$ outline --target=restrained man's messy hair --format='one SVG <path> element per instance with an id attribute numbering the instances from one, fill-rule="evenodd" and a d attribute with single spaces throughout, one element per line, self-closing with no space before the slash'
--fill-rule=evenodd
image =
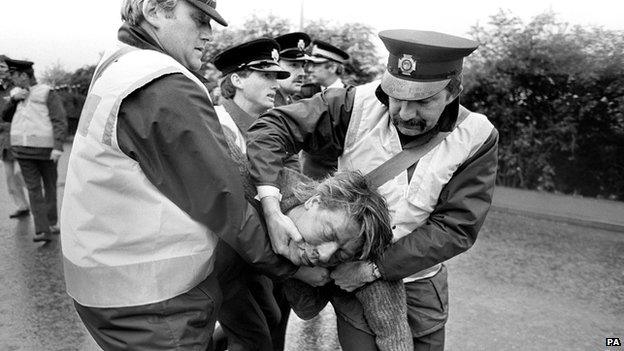
<path id="1" fill-rule="evenodd" d="M 298 184 L 293 190 L 295 197 L 302 203 L 316 194 L 320 196 L 321 206 L 330 210 L 339 209 L 344 209 L 360 228 L 358 236 L 363 240 L 362 250 L 359 254 L 359 260 L 370 260 L 374 261 L 380 258 L 383 252 L 392 242 L 391 220 L 385 199 L 370 186 L 363 175 L 356 171 L 348 171 L 344 172 L 337 172 L 331 176 L 319 182 L 312 181 Z"/>

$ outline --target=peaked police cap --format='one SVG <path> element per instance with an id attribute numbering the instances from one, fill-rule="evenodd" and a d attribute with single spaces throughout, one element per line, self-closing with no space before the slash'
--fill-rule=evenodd
<path id="1" fill-rule="evenodd" d="M 31 69 L 34 64 L 33 62 L 24 60 L 17 60 L 9 58 L 5 56 L 4 55 L 5 60 L 4 60 L 10 70 L 21 71 L 19 72 L 25 71 Z"/>
<path id="2" fill-rule="evenodd" d="M 227 22 L 223 18 L 216 10 L 216 1 L 212 0 L 186 0 L 191 4 L 195 6 L 207 14 L 213 19 L 220 24 L 224 26 L 228 26 Z"/>
<path id="3" fill-rule="evenodd" d="M 231 47 L 220 53 L 212 60 L 216 68 L 224 75 L 245 69 L 249 69 L 264 72 L 277 72 L 277 79 L 284 79 L 290 76 L 289 72 L 284 70 L 278 63 L 280 46 L 275 40 L 268 38 L 260 38 Z"/>
<path id="4" fill-rule="evenodd" d="M 280 60 L 297 61 L 308 61 L 310 57 L 306 55 L 305 50 L 309 46 L 311 39 L 308 34 L 301 32 L 293 32 L 291 33 L 285 34 L 274 38 L 279 44 L 281 48 L 280 55 Z"/>
<path id="5" fill-rule="evenodd" d="M 379 36 L 389 52 L 387 69 L 382 78 L 381 88 L 390 96 L 402 100 L 419 100 L 427 98 L 436 94 L 443 90 L 452 78 L 462 74 L 463 58 L 472 53 L 479 45 L 475 41 L 447 34 L 429 31 L 399 29 L 379 32 Z"/>
<path id="6" fill-rule="evenodd" d="M 329 61 L 338 62 L 336 63 L 345 64 L 350 57 L 346 52 L 335 46 L 327 42 L 320 40 L 313 40 L 310 54 L 312 58 L 311 61 L 315 63 L 323 63 Z"/>

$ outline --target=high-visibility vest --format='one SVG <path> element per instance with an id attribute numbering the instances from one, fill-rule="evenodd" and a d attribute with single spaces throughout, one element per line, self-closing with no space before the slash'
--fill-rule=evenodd
<path id="1" fill-rule="evenodd" d="M 155 51 L 138 49 L 127 53 L 111 64 L 93 84 L 85 103 L 69 160 L 61 218 L 61 237 L 67 293 L 80 304 L 93 307 L 121 307 L 142 305 L 166 300 L 186 292 L 205 279 L 212 270 L 217 237 L 204 225 L 194 220 L 164 195 L 149 181 L 137 162 L 122 152 L 117 141 L 117 114 L 124 98 L 153 80 L 167 74 L 181 73 L 198 84 L 209 99 L 207 89 L 193 74 L 169 56 Z"/>
<path id="2" fill-rule="evenodd" d="M 489 137 L 494 127 L 483 114 L 471 113 L 444 140 L 418 161 L 410 181 L 408 182 L 407 170 L 378 188 L 378 192 L 384 197 L 388 205 L 393 225 L 393 241 L 400 239 L 424 224 L 436 205 L 443 187 L 447 184 L 459 166 L 476 153 Z M 396 129 L 390 121 L 387 107 L 380 102 L 374 93 L 380 82 L 373 82 L 356 88 L 353 108 L 343 153 L 338 161 L 338 170 L 359 170 L 365 175 L 403 150 Z M 404 281 L 411 281 L 426 278 L 436 274 L 441 267 L 439 264 L 407 277 Z"/>
<path id="3" fill-rule="evenodd" d="M 246 137 L 242 133 L 230 115 L 225 109 L 222 105 L 214 107 L 217 114 L 220 123 L 226 136 L 230 135 L 230 139 L 234 144 L 234 146 L 238 147 L 240 151 L 244 154 L 246 154 Z"/>
<path id="4" fill-rule="evenodd" d="M 47 105 L 48 96 L 51 88 L 44 84 L 38 84 L 31 87 L 28 97 L 24 100 L 19 102 L 11 124 L 10 136 L 11 146 L 18 146 L 35 147 L 46 148 L 52 148 L 54 144 L 53 127 L 49 115 L 49 111 Z"/>

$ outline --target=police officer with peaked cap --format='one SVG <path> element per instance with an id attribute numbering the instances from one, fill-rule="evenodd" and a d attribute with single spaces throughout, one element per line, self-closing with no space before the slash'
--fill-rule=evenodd
<path id="1" fill-rule="evenodd" d="M 301 93 L 302 86 L 304 85 L 306 76 L 305 68 L 311 57 L 307 55 L 305 51 L 312 39 L 306 33 L 300 32 L 292 32 L 274 38 L 279 44 L 281 48 L 280 55 L 280 65 L 292 74 L 289 78 L 279 81 L 280 88 L 276 97 L 276 107 L 292 103 L 297 95 Z"/>
<path id="2" fill-rule="evenodd" d="M 302 98 L 308 98 L 319 92 L 328 88 L 343 88 L 347 86 L 340 78 L 344 68 L 344 64 L 348 61 L 349 55 L 339 48 L 327 42 L 315 39 L 311 44 L 309 49 L 310 53 L 310 62 L 308 65 L 309 77 L 310 83 L 305 84 L 302 88 Z M 336 171 L 337 165 L 336 161 L 322 152 L 315 154 L 311 154 L 303 152 L 300 158 L 303 173 L 313 179 L 320 180 Z"/>
<path id="3" fill-rule="evenodd" d="M 245 197 L 239 169 L 231 162 L 227 142 L 205 85 L 197 76 L 203 54 L 212 37 L 213 21 L 226 25 L 213 0 L 166 1 L 154 0 L 123 0 L 121 8 L 123 23 L 119 29 L 117 46 L 108 50 L 98 66 L 83 111 L 80 128 L 76 134 L 68 167 L 61 218 L 65 283 L 78 313 L 91 335 L 104 350 L 204 350 L 208 348 L 221 302 L 221 291 L 213 270 L 218 240 L 224 240 L 247 262 L 253 262 L 255 268 L 286 278 L 291 277 L 299 268 L 273 252 L 266 237 L 257 233 L 263 229 L 260 219 Z"/>
<path id="4" fill-rule="evenodd" d="M 3 121 L 0 117 L 0 158 L 5 170 L 7 189 L 17 210 L 9 215 L 10 218 L 20 218 L 30 215 L 29 204 L 24 193 L 24 181 L 20 172 L 16 172 L 17 162 L 11 150 L 10 137 L 10 131 L 11 123 Z M 15 61 L 9 58 L 4 55 L 0 55 L 0 116 L 7 115 L 7 118 L 12 117 L 17 106 L 16 104 L 11 104 L 11 98 L 10 94 L 13 87 L 10 75 L 12 69 L 15 69 L 14 63 Z"/>
<path id="5" fill-rule="evenodd" d="M 344 66 L 350 57 L 346 52 L 335 46 L 325 41 L 315 39 L 311 44 L 310 53 L 312 63 L 309 68 L 310 72 L 310 78 L 311 82 L 320 85 L 322 89 L 333 88 L 335 87 L 342 88 L 346 86 L 342 81 L 340 77 L 343 72 Z"/>
<path id="6" fill-rule="evenodd" d="M 260 114 L 273 107 L 279 79 L 287 78 L 291 75 L 279 66 L 278 62 L 280 46 L 275 40 L 268 38 L 260 38 L 231 47 L 217 54 L 212 61 L 222 75 L 220 86 L 223 98 L 222 105 L 215 108 L 230 148 L 236 148 L 244 155 L 247 129 Z M 273 285 L 269 278 L 258 273 L 224 242 L 220 241 L 216 251 L 215 269 L 223 295 L 223 303 L 218 316 L 218 320 L 227 340 L 215 339 L 217 350 L 224 349 L 242 350 L 249 349 L 253 344 L 258 350 L 272 351 L 271 330 L 280 320 L 280 312 L 273 296 Z"/>
<path id="7" fill-rule="evenodd" d="M 11 90 L 11 98 L 10 103 L 13 107 L 15 112 L 11 116 L 4 115 L 5 122 L 11 120 L 10 140 L 12 154 L 18 162 L 28 191 L 29 200 L 35 225 L 35 235 L 32 241 L 39 242 L 48 242 L 53 240 L 53 234 L 59 234 L 56 190 L 57 172 L 57 162 L 63 151 L 63 144 L 65 140 L 67 125 L 66 114 L 60 99 L 50 86 L 37 82 L 34 75 L 33 62 L 7 59 L 7 63 L 12 73 L 12 79 L 16 87 Z"/>
<path id="8" fill-rule="evenodd" d="M 261 72 L 276 72 L 278 79 L 285 79 L 291 75 L 281 67 L 278 61 L 280 57 L 279 51 L 281 46 L 275 40 L 268 38 L 259 38 L 229 48 L 216 55 L 214 59 L 212 60 L 215 66 L 224 76 L 231 73 L 245 69 Z"/>
<path id="9" fill-rule="evenodd" d="M 308 34 L 301 32 L 292 32 L 274 38 L 279 43 L 281 48 L 280 55 L 280 65 L 291 73 L 291 77 L 279 81 L 280 87 L 276 95 L 275 106 L 277 107 L 289 104 L 302 97 L 302 90 L 305 86 L 306 74 L 305 70 L 306 66 L 311 59 L 306 53 L 306 48 L 311 44 L 311 39 Z M 281 320 L 277 325 L 271 328 L 271 332 L 274 350 L 279 351 L 284 350 L 285 337 L 288 319 L 290 312 L 290 306 L 283 293 L 281 282 L 274 282 L 274 294 L 281 312 Z"/>
<path id="10" fill-rule="evenodd" d="M 222 72 L 221 89 L 223 97 L 222 105 L 215 108 L 231 149 L 232 157 L 244 157 L 247 129 L 260 114 L 273 106 L 280 82 L 291 75 L 278 64 L 278 60 L 285 55 L 290 58 L 297 58 L 299 52 L 280 51 L 280 46 L 277 41 L 267 38 L 261 38 L 232 47 L 218 54 L 213 60 L 214 66 Z M 228 349 L 248 349 L 253 345 L 254 349 L 270 351 L 283 349 L 283 337 L 273 340 L 273 332 L 286 325 L 288 314 L 282 314 L 273 294 L 273 283 L 269 278 L 256 272 L 253 267 L 244 263 L 240 257 L 226 244 L 220 242 L 218 247 L 215 268 L 222 288 L 224 301 L 218 319 L 227 337 Z M 285 162 L 285 166 L 299 171 L 299 163 L 296 155 Z M 262 231 L 257 235 L 266 235 Z M 286 304 L 286 313 L 290 309 Z"/>
<path id="11" fill-rule="evenodd" d="M 391 212 L 394 242 L 376 262 L 351 262 L 336 267 L 331 274 L 335 283 L 346 291 L 352 291 L 376 279 L 403 280 L 407 294 L 408 318 L 416 350 L 444 350 L 444 328 L 448 315 L 448 288 L 445 261 L 469 249 L 473 244 L 489 210 L 496 176 L 498 132 L 484 115 L 467 110 L 459 104 L 463 59 L 478 47 L 477 43 L 471 40 L 437 32 L 410 30 L 387 30 L 379 34 L 389 53 L 387 69 L 381 80 L 360 86 L 341 89 L 329 89 L 308 99 L 270 111 L 257 120 L 250 129 L 247 153 L 265 213 L 278 209 L 279 190 L 275 186 L 283 153 L 296 152 L 302 149 L 310 153 L 322 152 L 338 161 L 338 170 L 358 170 L 366 174 L 382 166 L 383 174 L 399 174 L 386 179 L 369 176 L 369 180 L 378 182 L 378 190 L 384 197 Z M 375 340 L 355 299 L 347 294 L 347 299 L 333 305 L 337 315 L 339 337 L 343 350 L 376 350 Z M 274 220 L 267 218 L 272 242 L 279 253 L 286 254 L 289 237 L 298 235 L 285 226 L 278 228 Z M 386 162 L 401 153 L 408 162 L 397 164 Z M 425 155 L 416 160 L 412 154 L 421 149 Z"/>

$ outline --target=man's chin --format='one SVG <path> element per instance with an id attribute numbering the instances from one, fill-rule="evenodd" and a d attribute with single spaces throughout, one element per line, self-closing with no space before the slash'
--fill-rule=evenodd
<path id="1" fill-rule="evenodd" d="M 406 136 L 417 136 L 422 134 L 425 132 L 420 128 L 407 128 L 399 125 L 397 128 L 400 133 Z"/>
<path id="2" fill-rule="evenodd" d="M 202 53 L 195 49 L 193 57 L 188 61 L 188 69 L 194 72 L 199 71 L 202 65 L 202 63 L 201 59 L 203 55 Z"/>

